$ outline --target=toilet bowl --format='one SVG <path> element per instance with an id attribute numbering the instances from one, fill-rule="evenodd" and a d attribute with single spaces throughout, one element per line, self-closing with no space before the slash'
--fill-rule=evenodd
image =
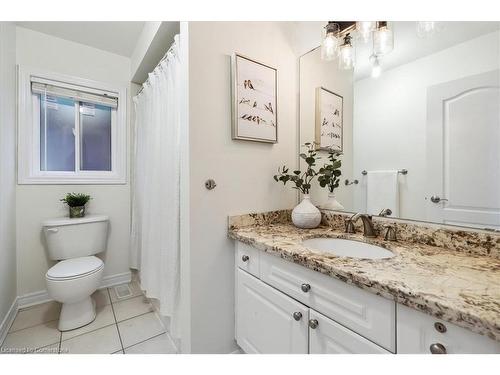
<path id="1" fill-rule="evenodd" d="M 49 296 L 62 304 L 58 327 L 59 331 L 66 331 L 78 328 L 90 323 L 96 318 L 95 305 L 91 297 L 92 293 L 99 287 L 102 280 L 104 265 L 103 261 L 94 255 L 105 250 L 107 241 L 108 217 L 103 215 L 90 215 L 83 218 L 72 219 L 66 218 L 51 219 L 42 223 L 50 259 L 59 261 L 46 272 L 46 283 Z"/>
<path id="2" fill-rule="evenodd" d="M 74 329 L 90 323 L 96 318 L 95 307 L 90 295 L 98 288 L 102 279 L 104 264 L 101 259 L 94 256 L 87 256 L 61 261 L 48 270 L 46 274 L 46 280 L 48 292 L 51 297 L 62 304 L 58 327 L 59 331 L 65 331 Z"/>

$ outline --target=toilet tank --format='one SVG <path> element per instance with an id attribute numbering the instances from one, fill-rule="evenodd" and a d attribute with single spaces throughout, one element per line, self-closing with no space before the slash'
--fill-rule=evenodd
<path id="1" fill-rule="evenodd" d="M 93 255 L 102 252 L 106 249 L 107 238 L 109 217 L 104 215 L 88 215 L 82 218 L 69 218 L 67 217 L 47 220 L 42 223 L 43 231 L 45 236 L 50 259 L 55 260 L 61 260 Z"/>

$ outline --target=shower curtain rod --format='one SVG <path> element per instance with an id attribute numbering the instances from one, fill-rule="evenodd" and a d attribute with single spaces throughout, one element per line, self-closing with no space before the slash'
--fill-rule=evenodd
<path id="1" fill-rule="evenodd" d="M 167 51 L 156 65 L 152 72 L 154 72 L 162 62 L 166 59 L 176 43 L 176 38 L 178 34 L 174 36 L 174 40 L 171 45 Z M 144 87 L 149 81 L 149 75 L 148 73 L 148 77 L 146 80 L 141 86 L 141 87 L 137 93 L 136 96 L 139 96 L 142 92 L 144 88 Z"/>

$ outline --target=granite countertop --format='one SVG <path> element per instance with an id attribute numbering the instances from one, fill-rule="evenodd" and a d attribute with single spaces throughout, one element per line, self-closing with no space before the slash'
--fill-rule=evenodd
<path id="1" fill-rule="evenodd" d="M 241 215 L 237 220 L 230 221 L 229 237 L 321 273 L 328 275 L 439 318 L 500 341 L 500 258 L 407 241 L 387 242 L 380 238 L 374 239 L 363 238 L 362 233 L 346 234 L 337 228 L 325 224 L 315 229 L 298 229 L 282 217 L 287 214 L 277 214 L 280 220 L 260 222 L 253 216 L 249 223 L 242 225 Z M 396 256 L 386 259 L 370 260 L 341 257 L 308 248 L 301 244 L 302 240 L 314 237 L 326 237 L 351 239 L 381 246 L 393 252 Z"/>

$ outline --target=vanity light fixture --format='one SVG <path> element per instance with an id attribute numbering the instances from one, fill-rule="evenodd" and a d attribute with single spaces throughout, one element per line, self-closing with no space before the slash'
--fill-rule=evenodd
<path id="1" fill-rule="evenodd" d="M 355 29 L 357 34 L 362 40 L 364 43 L 368 42 L 372 34 L 372 32 L 376 30 L 377 22 L 375 21 L 358 21 L 357 20 Z"/>
<path id="2" fill-rule="evenodd" d="M 339 68 L 346 70 L 353 70 L 355 63 L 355 50 L 352 44 L 352 38 L 349 32 L 344 37 L 343 43 L 340 47 L 339 54 Z"/>
<path id="3" fill-rule="evenodd" d="M 393 33 L 392 29 L 389 26 L 387 21 L 378 21 L 376 30 L 373 33 L 373 53 L 378 56 L 382 56 L 389 53 L 393 50 L 394 46 L 394 42 Z"/>
<path id="4" fill-rule="evenodd" d="M 323 29 L 322 33 L 321 56 L 323 60 L 330 61 L 337 57 L 338 53 L 339 43 L 339 36 L 340 28 L 338 24 L 334 22 L 330 21 Z"/>
<path id="5" fill-rule="evenodd" d="M 370 62 L 372 66 L 371 77 L 373 78 L 377 78 L 381 75 L 382 69 L 379 57 L 375 55 L 371 55 L 370 58 Z"/>

